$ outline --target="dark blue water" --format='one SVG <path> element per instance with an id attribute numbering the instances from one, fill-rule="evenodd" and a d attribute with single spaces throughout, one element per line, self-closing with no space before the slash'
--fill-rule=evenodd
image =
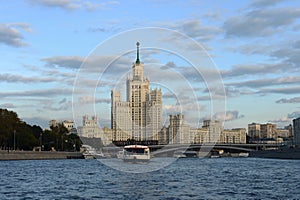
<path id="1" fill-rule="evenodd" d="M 0 199 L 300 199 L 300 160 L 280 160 L 245 158 L 221 158 L 219 159 L 179 159 L 170 165 L 159 170 L 147 173 L 127 173 L 113 169 L 96 160 L 65 160 L 21 161 L 0 161 L 0 168 L 1 177 L 0 186 Z"/>

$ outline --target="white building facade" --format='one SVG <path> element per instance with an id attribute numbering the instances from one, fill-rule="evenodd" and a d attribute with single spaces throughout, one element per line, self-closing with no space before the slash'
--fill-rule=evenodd
<path id="1" fill-rule="evenodd" d="M 108 128 L 100 128 L 98 125 L 98 117 L 96 116 L 92 116 L 90 119 L 88 115 L 84 115 L 86 116 L 83 116 L 83 122 L 82 126 L 79 126 L 78 129 L 78 136 L 85 138 L 101 138 L 102 143 L 105 145 L 107 145 L 111 143 L 113 139 L 112 136 L 112 130 Z"/>
<path id="2" fill-rule="evenodd" d="M 111 93 L 111 127 L 113 134 L 113 139 L 116 141 L 131 139 L 134 139 L 138 141 L 153 140 L 158 140 L 158 134 L 162 127 L 161 123 L 162 119 L 162 93 L 160 89 L 156 89 L 152 90 L 150 88 L 149 80 L 144 77 L 144 64 L 140 62 L 139 55 L 139 43 L 137 43 L 137 57 L 136 62 L 132 65 L 132 72 L 128 78 L 126 82 L 126 101 L 122 101 L 122 96 L 120 91 L 112 90 Z"/>

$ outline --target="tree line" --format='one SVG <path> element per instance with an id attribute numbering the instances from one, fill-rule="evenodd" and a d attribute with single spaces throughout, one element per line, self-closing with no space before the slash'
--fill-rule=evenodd
<path id="1" fill-rule="evenodd" d="M 61 124 L 56 125 L 58 126 L 53 126 L 48 129 L 43 130 L 40 126 L 34 125 L 32 126 L 21 120 L 15 112 L 0 108 L 0 149 L 5 150 L 28 150 L 39 149 L 43 151 L 49 151 L 53 150 L 60 151 L 79 151 L 82 143 L 79 137 L 75 134 L 69 134 L 69 130 Z"/>

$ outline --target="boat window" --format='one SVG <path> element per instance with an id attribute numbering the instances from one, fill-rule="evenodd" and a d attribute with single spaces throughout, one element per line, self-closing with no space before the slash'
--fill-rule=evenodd
<path id="1" fill-rule="evenodd" d="M 127 153 L 128 152 L 135 153 L 144 153 L 144 149 L 134 148 L 126 148 Z"/>

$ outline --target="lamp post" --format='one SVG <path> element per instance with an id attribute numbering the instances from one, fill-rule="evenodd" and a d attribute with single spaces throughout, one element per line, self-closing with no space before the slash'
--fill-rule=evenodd
<path id="1" fill-rule="evenodd" d="M 43 148 L 42 141 L 42 133 L 40 133 L 40 151 L 44 150 L 41 148 Z"/>
<path id="2" fill-rule="evenodd" d="M 16 139 L 15 134 L 16 136 L 16 130 L 14 130 L 14 152 L 16 149 Z"/>

